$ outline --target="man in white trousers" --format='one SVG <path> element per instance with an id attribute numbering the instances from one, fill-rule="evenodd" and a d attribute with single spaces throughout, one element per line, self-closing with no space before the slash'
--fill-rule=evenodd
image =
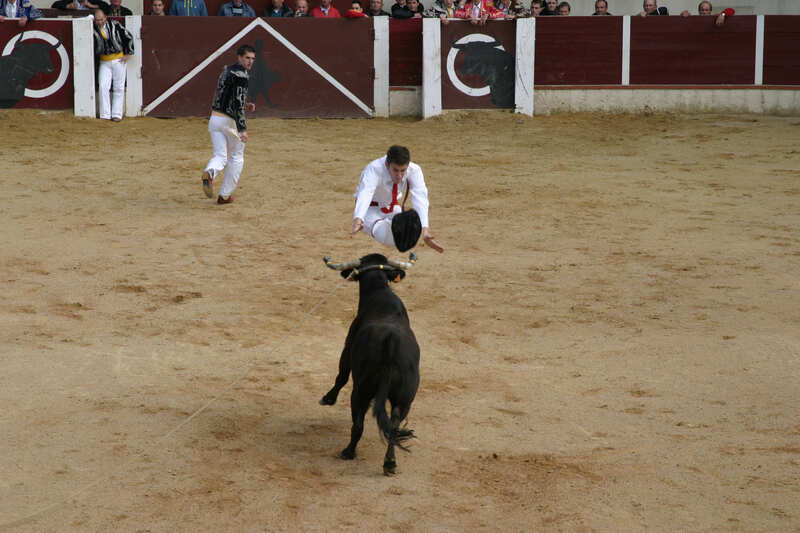
<path id="1" fill-rule="evenodd" d="M 395 241 L 392 229 L 392 218 L 403 211 L 404 197 L 406 191 L 410 192 L 413 208 L 417 211 L 422 228 L 421 235 L 426 245 L 440 253 L 445 249 L 430 235 L 428 212 L 429 205 L 428 192 L 420 166 L 410 161 L 410 153 L 407 147 L 395 145 L 389 148 L 386 155 L 369 163 L 362 172 L 354 196 L 356 200 L 351 237 L 362 231 L 386 246 L 395 247 Z"/>
<path id="2" fill-rule="evenodd" d="M 232 194 L 238 183 L 244 161 L 244 150 L 248 137 L 245 116 L 245 111 L 255 111 L 255 103 L 247 103 L 249 83 L 249 72 L 253 65 L 255 57 L 255 49 L 249 45 L 241 45 L 237 51 L 237 62 L 224 68 L 218 80 L 212 103 L 212 110 L 208 127 L 213 147 L 213 156 L 208 163 L 201 177 L 204 191 L 209 198 L 213 198 L 213 179 L 225 168 L 224 178 L 217 200 L 217 204 L 227 204 L 233 201 Z"/>
<path id="3" fill-rule="evenodd" d="M 94 12 L 94 44 L 95 54 L 99 59 L 98 79 L 99 89 L 100 118 L 117 122 L 122 121 L 123 111 L 127 60 L 134 52 L 133 38 L 129 31 L 116 21 L 108 20 L 104 12 L 97 8 Z"/>

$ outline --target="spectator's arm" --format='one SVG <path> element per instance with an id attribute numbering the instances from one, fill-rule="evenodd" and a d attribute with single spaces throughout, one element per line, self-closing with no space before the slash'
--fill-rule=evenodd
<path id="1" fill-rule="evenodd" d="M 735 10 L 731 8 L 727 8 L 720 13 L 717 17 L 715 22 L 717 26 L 723 26 L 727 18 L 731 16 L 735 13 Z"/>
<path id="2" fill-rule="evenodd" d="M 207 8 L 204 2 L 201 0 L 200 5 L 200 16 L 208 16 Z"/>

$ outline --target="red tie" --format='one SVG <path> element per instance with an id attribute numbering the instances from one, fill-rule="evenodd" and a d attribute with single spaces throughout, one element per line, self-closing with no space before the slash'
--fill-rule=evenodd
<path id="1" fill-rule="evenodd" d="M 394 182 L 392 190 L 392 200 L 390 206 L 388 207 L 381 208 L 382 212 L 387 214 L 393 211 L 394 206 L 398 205 L 398 185 Z"/>

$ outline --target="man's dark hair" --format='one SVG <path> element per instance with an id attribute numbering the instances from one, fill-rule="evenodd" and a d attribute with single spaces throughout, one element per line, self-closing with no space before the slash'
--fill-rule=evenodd
<path id="1" fill-rule="evenodd" d="M 255 54 L 255 49 L 250 45 L 243 45 L 238 48 L 237 53 L 238 56 L 243 56 L 247 53 L 251 53 Z"/>
<path id="2" fill-rule="evenodd" d="M 596 0 L 594 6 L 595 4 L 595 10 L 597 10 L 597 7 L 600 2 L 602 2 L 606 4 L 607 7 L 608 5 L 608 4 L 607 0 Z"/>
<path id="3" fill-rule="evenodd" d="M 543 6 L 543 0 L 532 0 L 531 2 L 531 6 L 535 5 L 533 4 L 538 4 L 540 7 Z"/>
<path id="4" fill-rule="evenodd" d="M 397 145 L 393 145 L 388 149 L 387 154 L 387 165 L 393 163 L 401 166 L 410 163 L 410 153 L 407 147 Z"/>
<path id="5" fill-rule="evenodd" d="M 706 0 L 702 0 L 698 5 L 698 13 L 703 4 L 707 3 L 709 4 L 709 8 L 713 10 L 713 6 L 710 1 Z"/>

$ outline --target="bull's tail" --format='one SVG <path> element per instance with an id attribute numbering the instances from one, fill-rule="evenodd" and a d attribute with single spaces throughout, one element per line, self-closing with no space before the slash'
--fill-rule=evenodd
<path id="1" fill-rule="evenodd" d="M 373 407 L 373 414 L 376 418 L 382 437 L 390 443 L 395 445 L 405 451 L 409 451 L 405 443 L 411 439 L 415 438 L 413 430 L 405 428 L 394 428 L 392 423 L 386 411 L 386 405 L 394 371 L 394 353 L 395 347 L 390 335 L 384 340 L 382 353 L 384 358 L 382 362 L 383 372 L 375 395 Z"/>

